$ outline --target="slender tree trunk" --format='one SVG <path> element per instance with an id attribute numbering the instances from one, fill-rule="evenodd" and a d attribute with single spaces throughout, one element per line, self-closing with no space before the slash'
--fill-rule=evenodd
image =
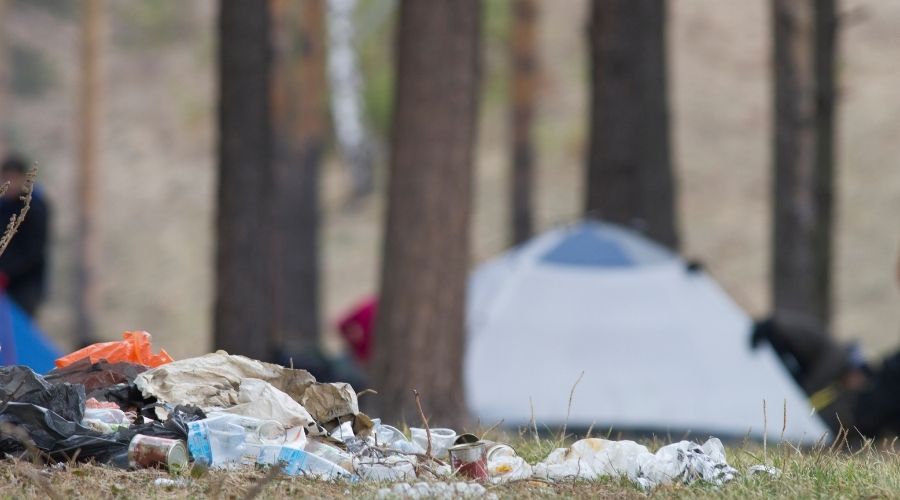
<path id="1" fill-rule="evenodd" d="M 539 13 L 537 0 L 514 0 L 512 5 L 513 13 L 511 45 L 512 73 L 511 77 L 512 97 L 511 127 L 512 133 L 511 220 L 513 244 L 519 244 L 529 239 L 533 231 L 533 205 L 534 166 L 533 121 L 536 96 L 538 88 L 537 22 Z"/>
<path id="2" fill-rule="evenodd" d="M 476 0 L 408 0 L 401 2 L 397 46 L 397 81 L 392 140 L 387 222 L 382 269 L 381 301 L 377 319 L 375 359 L 372 372 L 378 415 L 390 422 L 418 423 L 412 389 L 420 390 L 425 411 L 435 422 L 454 426 L 466 420 L 462 372 L 462 359 L 464 344 L 464 301 L 469 259 L 469 217 L 479 81 L 480 3 Z"/>
<path id="3" fill-rule="evenodd" d="M 357 200 L 371 193 L 373 186 L 374 155 L 373 146 L 364 120 L 363 77 L 359 67 L 354 35 L 357 30 L 354 21 L 354 15 L 357 4 L 356 0 L 328 0 L 328 19 L 330 46 L 330 55 L 328 59 L 328 73 L 331 86 L 331 106 L 336 139 L 342 155 L 349 169 L 352 182 L 351 201 Z"/>
<path id="4" fill-rule="evenodd" d="M 100 60 L 103 32 L 103 14 L 104 6 L 102 0 L 84 0 L 83 5 L 80 55 L 81 61 L 79 106 L 79 116 L 76 129 L 79 133 L 78 166 L 79 200 L 77 218 L 77 251 L 75 305 L 77 342 L 83 346 L 94 340 L 96 316 L 99 305 L 99 292 L 97 286 L 98 259 L 97 204 L 96 196 L 100 118 L 100 89 L 101 81 Z"/>
<path id="5" fill-rule="evenodd" d="M 670 148 L 665 29 L 666 12 L 664 0 L 593 0 L 589 30 L 591 61 L 591 121 L 587 176 L 586 215 L 642 229 L 650 237 L 676 250 L 679 244 L 675 198 L 675 182 Z"/>
<path id="6" fill-rule="evenodd" d="M 773 47 L 774 71 L 774 219 L 772 285 L 773 307 L 776 313 L 789 311 L 809 315 L 827 326 L 830 321 L 832 230 L 835 76 L 834 65 L 837 19 L 835 12 L 835 0 L 773 0 L 774 43 Z"/>
<path id="7" fill-rule="evenodd" d="M 267 291 L 269 286 L 267 261 L 269 200 L 272 192 L 270 98 L 270 24 L 268 2 L 256 0 L 222 0 L 220 4 L 218 23 L 219 40 L 218 59 L 219 82 L 218 121 L 218 195 L 215 317 L 214 322 L 214 347 L 256 358 L 266 358 L 272 350 L 268 340 L 271 326 L 271 307 Z"/>
<path id="8" fill-rule="evenodd" d="M 309 0 L 299 3 L 288 3 L 282 0 L 272 2 L 277 34 L 276 61 L 273 82 L 273 110 L 275 143 L 272 230 L 272 273 L 273 341 L 288 352 L 298 352 L 318 344 L 319 328 L 319 176 L 327 116 L 325 74 L 325 13 L 324 0 Z"/>
<path id="9" fill-rule="evenodd" d="M 8 151 L 8 135 L 11 119 L 12 106 L 11 105 L 11 94 L 9 91 L 9 68 L 11 64 L 8 48 L 8 25 L 7 16 L 11 10 L 7 0 L 0 0 L 0 151 Z"/>

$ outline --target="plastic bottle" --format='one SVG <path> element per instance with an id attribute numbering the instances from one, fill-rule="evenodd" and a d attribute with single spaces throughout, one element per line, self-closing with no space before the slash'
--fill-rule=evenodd
<path id="1" fill-rule="evenodd" d="M 309 476 L 322 479 L 349 479 L 353 477 L 349 472 L 336 464 L 314 454 L 301 449 L 290 446 L 282 446 L 278 459 L 282 466 L 285 473 L 291 475 L 298 475 Z"/>
<path id="2" fill-rule="evenodd" d="M 188 448 L 194 460 L 215 468 L 225 468 L 241 465 L 259 464 L 270 465 L 274 462 L 275 453 L 273 447 L 279 447 L 285 440 L 285 429 L 278 421 L 264 420 L 238 415 L 220 413 L 206 419 L 188 423 Z"/>

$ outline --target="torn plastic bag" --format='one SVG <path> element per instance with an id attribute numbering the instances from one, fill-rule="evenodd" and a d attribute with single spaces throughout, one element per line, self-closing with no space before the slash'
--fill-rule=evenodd
<path id="1" fill-rule="evenodd" d="M 120 467 L 128 467 L 127 450 L 131 439 L 138 434 L 142 434 L 183 440 L 187 438 L 187 422 L 206 417 L 200 409 L 188 407 L 176 407 L 165 422 L 151 422 L 138 425 L 109 434 L 103 434 L 64 418 L 54 412 L 32 404 L 22 403 L 9 403 L 0 414 L 0 452 L 14 454 L 26 451 L 25 441 L 31 440 L 36 448 L 44 452 L 54 461 L 67 461 L 77 456 L 80 461 L 94 460 L 101 463 L 111 462 Z"/>
<path id="2" fill-rule="evenodd" d="M 717 486 L 734 479 L 738 474 L 736 470 L 727 464 L 725 458 L 724 447 L 718 438 L 710 438 L 702 446 L 693 442 L 683 441 L 665 446 L 659 449 L 654 456 L 655 460 L 646 461 L 642 469 L 642 476 L 655 484 L 666 484 L 672 482 L 681 482 L 688 484 L 701 480 Z"/>
<path id="3" fill-rule="evenodd" d="M 299 403 L 307 387 L 315 382 L 315 378 L 305 370 L 297 370 L 255 360 L 240 355 L 230 355 L 224 351 L 219 351 L 198 357 L 183 359 L 147 371 L 137 376 L 135 383 L 145 397 L 156 397 L 159 401 L 175 404 L 188 404 L 206 408 L 216 407 L 226 408 L 240 403 L 239 390 L 242 379 L 251 378 L 266 381 Z"/>
<path id="4" fill-rule="evenodd" d="M 79 459 L 85 460 L 94 458 L 102 462 L 123 449 L 123 445 L 116 440 L 115 435 L 105 435 L 66 419 L 54 412 L 33 404 L 13 402 L 7 405 L 0 414 L 0 423 L 2 423 L 2 438 L 0 438 L 0 452 L 13 454 L 26 451 L 25 442 L 30 440 L 36 448 L 48 454 L 51 459 L 63 461 L 71 459 L 77 450 Z M 128 450 L 126 442 L 124 449 Z"/>
<path id="5" fill-rule="evenodd" d="M 692 442 L 684 441 L 662 447 L 654 455 L 645 447 L 632 441 L 611 441 L 603 439 L 591 438 L 577 441 L 569 448 L 556 449 L 544 460 L 533 467 L 534 475 L 539 478 L 554 480 L 580 479 L 593 480 L 606 476 L 617 477 L 626 477 L 642 488 L 650 489 L 662 484 L 681 482 L 689 484 L 701 479 L 717 486 L 735 478 L 738 472 L 725 462 L 724 448 L 718 439 L 712 438 L 702 446 Z"/>
<path id="6" fill-rule="evenodd" d="M 30 403 L 51 410 L 66 419 L 79 423 L 82 419 L 85 405 L 85 395 L 84 388 L 79 385 L 64 384 L 52 385 L 30 368 L 26 366 L 5 366 L 0 368 L 0 403 L 9 402 Z"/>
<path id="7" fill-rule="evenodd" d="M 127 362 L 108 363 L 105 359 L 92 364 L 89 358 L 83 358 L 63 368 L 57 368 L 44 375 L 45 380 L 53 384 L 65 382 L 84 385 L 87 397 L 96 397 L 95 392 L 103 393 L 105 389 L 118 384 L 128 384 L 133 383 L 136 376 L 150 368 L 143 365 Z"/>
<path id="8" fill-rule="evenodd" d="M 55 363 L 58 368 L 63 368 L 87 357 L 92 364 L 104 359 L 112 363 L 127 362 L 139 364 L 151 367 L 156 367 L 174 361 L 164 349 L 160 349 L 159 354 L 153 354 L 151 347 L 151 335 L 144 331 L 129 331 L 122 334 L 123 340 L 110 342 L 96 343 L 57 359 Z"/>
<path id="9" fill-rule="evenodd" d="M 316 429 L 315 423 L 307 410 L 299 403 L 286 394 L 265 381 L 251 378 L 246 378 L 241 380 L 238 396 L 239 404 L 221 410 L 222 412 L 251 417 L 264 420 L 274 420 L 282 424 L 285 428 L 300 427 L 311 433 L 315 433 Z"/>

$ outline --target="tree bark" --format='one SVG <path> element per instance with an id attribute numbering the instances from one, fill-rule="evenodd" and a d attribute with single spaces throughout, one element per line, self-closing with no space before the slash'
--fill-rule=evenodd
<path id="1" fill-rule="evenodd" d="M 81 60 L 79 107 L 78 122 L 75 127 L 79 132 L 78 165 L 78 182 L 79 202 L 77 212 L 77 226 L 75 294 L 76 330 L 77 342 L 82 346 L 94 341 L 96 316 L 99 305 L 99 292 L 97 287 L 98 257 L 97 209 L 96 194 L 100 113 L 100 87 L 101 83 L 100 60 L 103 31 L 103 0 L 86 0 L 83 4 L 80 56 Z"/>
<path id="2" fill-rule="evenodd" d="M 464 307 L 469 255 L 469 216 L 480 68 L 480 3 L 476 0 L 408 0 L 401 2 L 397 44 L 397 84 L 393 123 L 386 231 L 382 268 L 381 297 L 377 320 L 375 358 L 372 370 L 373 386 L 380 394 L 373 400 L 380 416 L 389 422 L 419 423 L 411 389 L 421 391 L 425 412 L 438 423 L 457 426 L 466 419 L 462 371 L 464 344 Z"/>
<path id="3" fill-rule="evenodd" d="M 219 40 L 218 57 L 219 86 L 218 107 L 218 162 L 216 288 L 214 327 L 214 347 L 260 359 L 266 358 L 272 350 L 268 340 L 271 326 L 271 307 L 269 303 L 266 249 L 268 240 L 266 232 L 272 188 L 270 100 L 270 24 L 268 2 L 256 0 L 222 0 L 220 4 L 218 23 Z"/>
<path id="4" fill-rule="evenodd" d="M 512 24 L 511 49 L 512 70 L 511 79 L 512 109 L 510 119 L 510 124 L 512 131 L 512 165 L 510 206 L 512 234 L 512 244 L 517 245 L 529 239 L 533 231 L 533 202 L 534 166 L 533 121 L 538 84 L 537 35 L 538 5 L 536 0 L 514 0 L 512 7 Z"/>
<path id="5" fill-rule="evenodd" d="M 324 0 L 307 0 L 301 3 L 288 3 L 283 0 L 272 1 L 273 14 L 276 24 L 276 54 L 273 82 L 274 156 L 273 167 L 275 180 L 272 199 L 271 266 L 273 321 L 273 343 L 286 352 L 298 352 L 317 346 L 319 338 L 319 181 L 327 114 L 325 75 L 325 13 Z"/>
<path id="6" fill-rule="evenodd" d="M 7 142 L 11 118 L 12 107 L 10 101 L 11 93 L 9 92 L 10 84 L 9 78 L 10 74 L 9 69 L 11 62 L 9 55 L 9 42 L 8 38 L 7 17 L 10 11 L 9 5 L 7 0 L 0 0 L 0 151 L 8 152 L 8 146 Z"/>
<path id="7" fill-rule="evenodd" d="M 591 71 L 590 141 L 587 171 L 586 215 L 638 228 L 650 237 L 671 248 L 677 249 L 679 244 L 675 198 L 676 185 L 670 149 L 665 30 L 666 22 L 665 2 L 661 0 L 593 0 L 589 30 Z"/>
<path id="8" fill-rule="evenodd" d="M 772 292 L 774 311 L 800 313 L 814 318 L 827 327 L 830 320 L 832 232 L 832 223 L 835 86 L 834 58 L 837 22 L 834 0 L 773 0 L 774 120 L 773 196 L 774 202 Z"/>

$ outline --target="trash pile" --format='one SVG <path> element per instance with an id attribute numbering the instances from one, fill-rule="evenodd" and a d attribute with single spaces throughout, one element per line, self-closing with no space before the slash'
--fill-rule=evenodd
<path id="1" fill-rule="evenodd" d="M 411 428 L 409 438 L 400 430 L 360 412 L 355 390 L 347 383 L 320 383 L 307 371 L 266 363 L 222 351 L 175 361 L 163 350 L 153 355 L 148 332 L 125 332 L 122 341 L 96 344 L 57 359 L 57 368 L 42 377 L 25 366 L 0 366 L 0 452 L 8 456 L 55 461 L 92 461 L 124 469 L 155 467 L 178 473 L 193 463 L 216 469 L 279 466 L 284 474 L 329 480 L 403 482 L 380 491 L 379 496 L 481 496 L 487 491 L 476 482 L 496 484 L 536 478 L 543 481 L 592 480 L 607 476 L 626 477 L 645 490 L 665 483 L 702 481 L 721 486 L 739 473 L 726 462 L 723 444 L 714 437 L 702 445 L 685 441 L 666 446 L 654 453 L 634 442 L 584 439 L 554 451 L 540 463 L 529 464 L 510 446 L 444 428 Z"/>

